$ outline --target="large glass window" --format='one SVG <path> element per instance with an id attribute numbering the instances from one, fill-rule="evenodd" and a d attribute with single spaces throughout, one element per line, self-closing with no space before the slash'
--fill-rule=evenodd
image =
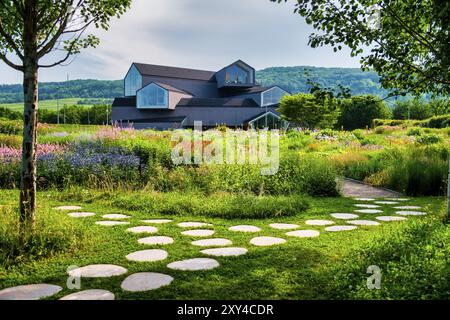
<path id="1" fill-rule="evenodd" d="M 288 123 L 284 120 L 276 116 L 272 113 L 269 112 L 264 115 L 257 118 L 249 122 L 249 127 L 252 129 L 262 129 L 266 128 L 271 129 L 285 129 L 288 127 Z"/>
<path id="2" fill-rule="evenodd" d="M 130 68 L 130 69 L 124 81 L 125 85 L 125 96 L 135 96 L 138 89 L 139 90 L 142 86 L 142 77 L 134 65 Z"/>
<path id="3" fill-rule="evenodd" d="M 148 85 L 142 89 L 138 91 L 137 96 L 137 108 L 168 108 L 168 92 L 164 89 L 153 83 Z"/>
<path id="4" fill-rule="evenodd" d="M 226 84 L 243 84 L 252 83 L 253 81 L 251 74 L 251 71 L 245 70 L 239 66 L 237 65 L 232 65 L 226 70 L 225 81 Z"/>
<path id="5" fill-rule="evenodd" d="M 278 104 L 282 97 L 285 95 L 289 94 L 289 93 L 283 90 L 278 87 L 274 87 L 263 93 L 262 102 L 262 106 L 266 106 L 271 105 Z"/>

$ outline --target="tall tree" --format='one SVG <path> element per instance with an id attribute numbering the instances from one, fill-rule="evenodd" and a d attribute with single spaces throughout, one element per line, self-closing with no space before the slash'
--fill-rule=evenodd
<path id="1" fill-rule="evenodd" d="M 99 39 L 91 34 L 86 34 L 86 30 L 91 26 L 108 30 L 111 18 L 120 16 L 131 6 L 131 0 L 0 0 L 0 59 L 10 67 L 23 73 L 23 83 L 24 105 L 22 159 L 20 193 L 20 220 L 23 228 L 30 230 L 34 227 L 36 203 L 36 151 L 38 112 L 38 68 L 50 68 L 64 63 L 73 55 L 79 53 L 81 49 L 98 45 Z M 50 53 L 59 53 L 53 63 L 40 63 L 44 57 L 56 57 Z"/>
<path id="2" fill-rule="evenodd" d="M 310 34 L 309 45 L 313 48 L 326 45 L 332 46 L 335 52 L 342 49 L 342 45 L 349 47 L 353 56 L 361 55 L 361 63 L 364 70 L 372 68 L 380 74 L 382 86 L 387 89 L 392 89 L 392 95 L 411 93 L 417 95 L 428 93 L 439 95 L 450 95 L 450 2 L 446 0 L 297 0 L 295 11 L 305 18 L 306 22 L 319 32 Z M 288 0 L 270 0 L 274 2 L 280 2 Z"/>

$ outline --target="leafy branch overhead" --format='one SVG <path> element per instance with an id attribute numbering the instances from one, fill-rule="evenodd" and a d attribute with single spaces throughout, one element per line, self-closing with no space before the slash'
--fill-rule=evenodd
<path id="1" fill-rule="evenodd" d="M 131 0 L 0 0 L 0 59 L 13 68 L 20 71 L 24 70 L 25 45 L 24 34 L 28 29 L 37 31 L 34 37 L 36 44 L 36 57 L 37 61 L 50 53 L 55 53 L 56 61 L 46 64 L 39 64 L 38 67 L 52 67 L 66 62 L 70 56 L 79 53 L 82 48 L 95 47 L 99 44 L 99 39 L 92 34 L 87 33 L 90 26 L 107 30 L 109 26 L 109 22 L 112 17 L 120 17 L 130 5 Z M 24 10 L 35 10 L 32 21 L 25 21 L 25 16 L 31 16 Z M 35 6 L 25 6 L 28 1 L 35 2 Z M 13 56 L 18 57 L 21 63 L 17 63 Z M 17 28 L 20 24 L 24 28 Z"/>
<path id="2" fill-rule="evenodd" d="M 348 46 L 352 56 L 361 56 L 361 63 L 364 70 L 372 68 L 379 74 L 382 86 L 387 89 L 393 89 L 393 95 L 409 93 L 417 95 L 428 93 L 439 95 L 450 95 L 450 2 L 446 0 L 407 0 L 403 1 L 393 0 L 297 0 L 294 11 L 304 17 L 307 23 L 312 25 L 318 32 L 310 34 L 309 43 L 312 48 L 328 45 L 332 46 L 335 52 L 342 49 L 342 45 Z M 282 2 L 287 0 L 270 0 L 274 2 Z"/>

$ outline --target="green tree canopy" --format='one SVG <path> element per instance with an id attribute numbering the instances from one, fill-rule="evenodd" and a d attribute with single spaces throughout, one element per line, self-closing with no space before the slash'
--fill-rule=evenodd
<path id="1" fill-rule="evenodd" d="M 421 120 L 429 118 L 433 116 L 433 113 L 428 103 L 421 99 L 413 99 L 405 101 L 396 101 L 393 111 L 393 118 L 400 120 L 410 119 Z"/>
<path id="2" fill-rule="evenodd" d="M 306 22 L 319 32 L 310 34 L 309 45 L 313 48 L 326 45 L 332 46 L 335 51 L 342 50 L 342 44 L 350 48 L 352 56 L 361 56 L 361 63 L 364 70 L 374 69 L 380 76 L 381 83 L 384 88 L 393 90 L 391 94 L 404 94 L 408 92 L 417 95 L 424 93 L 446 95 L 450 94 L 450 2 L 446 0 L 404 0 L 400 1 L 386 0 L 297 0 L 295 11 L 305 18 Z M 288 0 L 270 0 L 274 2 L 280 2 Z"/>

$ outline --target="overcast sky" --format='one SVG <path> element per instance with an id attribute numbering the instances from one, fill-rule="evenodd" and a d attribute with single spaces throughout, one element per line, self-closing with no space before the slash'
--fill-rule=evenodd
<path id="1" fill-rule="evenodd" d="M 271 66 L 295 66 L 299 65 L 345 67 L 359 67 L 358 59 L 350 57 L 348 51 L 334 53 L 330 47 L 314 49 L 307 46 L 308 37 L 312 30 L 300 15 L 293 13 L 294 2 L 279 4 L 264 0 L 133 0 L 132 8 L 119 20 L 114 19 L 108 32 L 93 30 L 101 39 L 100 47 L 83 51 L 68 66 L 40 70 L 40 81 L 64 81 L 68 74 L 70 79 L 122 79 L 132 62 L 137 62 L 211 70 L 218 70 L 238 59 L 242 59 L 259 70 Z M 0 83 L 18 83 L 22 81 L 21 73 L 12 70 L 0 61 Z"/>

